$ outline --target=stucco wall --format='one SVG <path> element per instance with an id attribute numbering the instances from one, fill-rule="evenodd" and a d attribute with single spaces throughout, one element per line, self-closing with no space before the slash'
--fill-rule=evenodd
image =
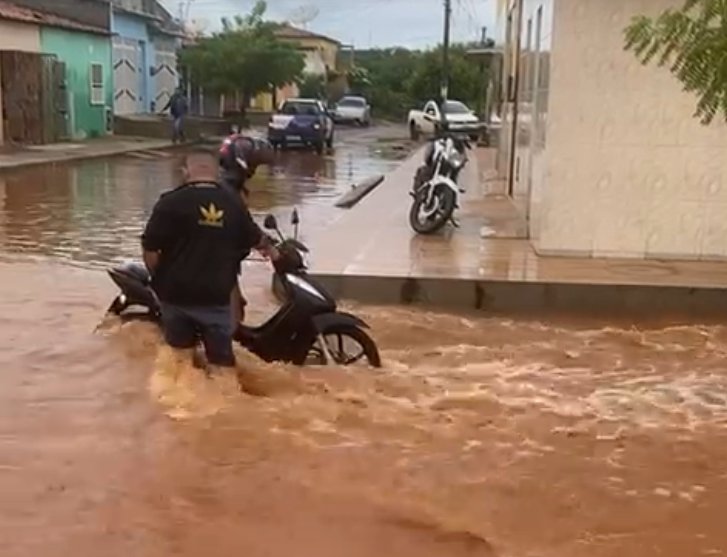
<path id="1" fill-rule="evenodd" d="M 693 117 L 696 97 L 682 91 L 680 84 L 667 69 L 641 65 L 631 53 L 623 51 L 623 30 L 635 14 L 655 14 L 665 8 L 683 4 L 681 0 L 556 0 L 550 95 L 545 161 L 546 167 L 534 247 L 542 253 L 626 257 L 710 258 L 727 257 L 727 129 L 722 121 L 705 128 Z"/>
<path id="2" fill-rule="evenodd" d="M 0 19 L 0 50 L 15 50 L 33 52 L 40 52 L 40 32 L 38 26 L 14 22 Z M 3 122 L 0 120 L 0 146 L 4 141 Z M 0 90 L 0 109 L 2 106 L 2 90 Z M 0 65 L 0 73 L 3 69 Z"/>
<path id="3" fill-rule="evenodd" d="M 41 31 L 41 45 L 44 52 L 54 54 L 66 64 L 66 78 L 70 97 L 71 117 L 71 133 L 75 139 L 104 135 L 107 129 L 106 110 L 112 106 L 112 95 L 111 50 L 110 41 L 108 37 L 44 27 Z M 90 71 L 92 62 L 100 64 L 104 67 L 104 104 L 96 105 L 91 103 Z"/>
<path id="4" fill-rule="evenodd" d="M 0 19 L 0 50 L 9 50 L 33 52 L 40 52 L 40 32 L 38 26 L 21 23 Z"/>

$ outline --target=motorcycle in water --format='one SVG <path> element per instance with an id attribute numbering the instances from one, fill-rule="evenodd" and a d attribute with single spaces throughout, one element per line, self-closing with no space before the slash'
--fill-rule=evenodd
<path id="1" fill-rule="evenodd" d="M 251 327 L 240 324 L 234 336 L 236 342 L 266 362 L 282 362 L 297 365 L 352 365 L 363 361 L 372 367 L 381 367 L 381 358 L 376 344 L 366 331 L 369 327 L 363 320 L 353 315 L 338 311 L 336 302 L 325 289 L 307 274 L 305 260 L 308 248 L 297 240 L 298 216 L 294 210 L 292 223 L 296 226 L 294 238 L 284 238 L 273 215 L 265 217 L 264 227 L 276 233 L 280 241 L 274 240 L 282 257 L 274 263 L 274 284 L 284 301 L 276 313 L 259 327 Z M 161 310 L 159 301 L 151 286 L 151 277 L 143 264 L 129 263 L 108 270 L 109 275 L 121 291 L 111 304 L 107 312 L 128 319 L 148 319 L 160 324 Z M 137 305 L 147 311 L 132 313 L 127 310 Z"/>
<path id="2" fill-rule="evenodd" d="M 454 210 L 458 207 L 458 196 L 464 191 L 457 183 L 460 172 L 467 164 L 467 150 L 472 148 L 467 139 L 458 137 L 445 131 L 430 143 L 425 152 L 424 164 L 416 171 L 412 193 L 413 201 L 409 214 L 409 222 L 414 231 L 421 234 L 431 234 L 437 232 L 450 220 L 456 228 L 457 224 L 453 217 Z"/>

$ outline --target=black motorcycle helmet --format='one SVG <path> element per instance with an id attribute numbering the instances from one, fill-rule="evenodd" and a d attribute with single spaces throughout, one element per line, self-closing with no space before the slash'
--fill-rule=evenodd
<path id="1" fill-rule="evenodd" d="M 238 182 L 237 189 L 243 189 L 245 181 L 254 175 L 258 166 L 265 164 L 270 165 L 273 161 L 275 152 L 271 144 L 265 139 L 238 134 L 234 134 L 227 137 L 221 145 L 219 155 L 219 164 L 226 179 Z"/>

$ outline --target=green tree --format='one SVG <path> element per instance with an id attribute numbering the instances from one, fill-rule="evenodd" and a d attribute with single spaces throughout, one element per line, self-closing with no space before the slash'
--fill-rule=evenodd
<path id="1" fill-rule="evenodd" d="M 201 39 L 195 46 L 183 49 L 180 62 L 189 69 L 195 81 L 204 85 L 207 90 L 218 93 L 234 93 L 240 90 L 243 99 L 241 109 L 244 114 L 252 97 L 261 92 L 270 91 L 296 81 L 301 77 L 304 66 L 303 56 L 294 46 L 279 40 L 275 35 L 277 24 L 263 20 L 267 3 L 259 0 L 249 15 L 222 19 L 223 30 L 211 36 Z"/>
<path id="2" fill-rule="evenodd" d="M 485 89 L 487 77 L 482 75 L 478 65 L 466 57 L 467 45 L 453 45 L 450 50 L 449 58 L 450 62 L 449 89 L 451 98 L 464 102 L 474 109 Z M 407 85 L 411 96 L 418 104 L 422 104 L 429 100 L 439 98 L 442 80 L 442 50 L 440 46 L 439 48 L 425 52 L 417 64 L 416 68 Z"/>
<path id="3" fill-rule="evenodd" d="M 718 113 L 727 120 L 727 0 L 686 0 L 681 9 L 670 9 L 653 18 L 641 16 L 635 18 L 625 31 L 626 49 L 633 51 L 644 65 L 654 61 L 661 66 L 668 65 L 670 70 L 681 82 L 687 92 L 693 93 L 698 97 L 695 114 L 705 124 L 710 124 Z"/>
<path id="4" fill-rule="evenodd" d="M 299 82 L 299 96 L 306 98 L 324 99 L 326 96 L 326 80 L 324 76 L 312 74 L 306 74 Z"/>
<path id="5" fill-rule="evenodd" d="M 349 78 L 352 89 L 367 96 L 378 115 L 395 118 L 402 118 L 411 109 L 439 96 L 442 78 L 442 49 L 438 48 L 426 51 L 413 51 L 401 48 L 367 50 L 355 52 L 356 68 L 361 77 Z M 478 107 L 485 92 L 488 78 L 487 67 L 483 73 L 481 65 L 466 57 L 468 45 L 456 44 L 450 48 L 450 96 L 467 104 L 472 108 Z"/>

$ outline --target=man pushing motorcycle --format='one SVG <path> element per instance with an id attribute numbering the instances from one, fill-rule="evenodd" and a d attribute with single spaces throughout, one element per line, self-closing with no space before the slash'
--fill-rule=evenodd
<path id="1" fill-rule="evenodd" d="M 155 205 L 142 237 L 144 261 L 152 276 L 152 284 L 161 304 L 162 324 L 166 341 L 173 349 L 190 350 L 196 346 L 199 337 L 203 342 L 208 362 L 213 366 L 235 367 L 232 340 L 242 316 L 244 305 L 237 281 L 242 260 L 254 249 L 274 261 L 280 256 L 270 239 L 254 222 L 246 205 L 245 182 L 260 164 L 268 164 L 272 160 L 263 143 L 238 135 L 225 141 L 218 157 L 206 150 L 196 150 L 186 155 L 183 169 L 184 183 L 170 192 L 163 194 Z M 240 169 L 229 168 L 229 160 L 234 160 Z"/>

